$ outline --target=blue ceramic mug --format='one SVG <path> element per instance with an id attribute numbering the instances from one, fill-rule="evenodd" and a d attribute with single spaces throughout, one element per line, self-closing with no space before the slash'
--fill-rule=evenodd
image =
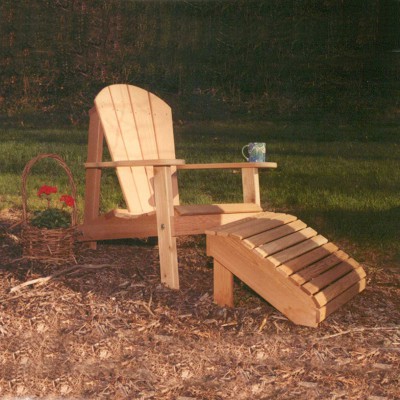
<path id="1" fill-rule="evenodd" d="M 254 142 L 255 143 L 250 143 L 242 147 L 242 154 L 247 161 L 250 162 L 265 162 L 266 158 L 266 143 Z M 246 156 L 245 151 L 247 148 L 248 156 Z"/>

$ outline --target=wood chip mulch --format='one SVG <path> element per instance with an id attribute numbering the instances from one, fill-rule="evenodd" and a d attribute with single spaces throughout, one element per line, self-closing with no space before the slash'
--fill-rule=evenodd
<path id="1" fill-rule="evenodd" d="M 179 238 L 180 291 L 169 290 L 159 283 L 158 248 L 143 241 L 125 241 L 100 243 L 97 250 L 78 249 L 77 265 L 50 266 L 22 260 L 18 229 L 8 229 L 18 218 L 18 214 L 9 210 L 0 214 L 0 399 L 179 399 L 360 399 L 379 400 L 400 398 L 400 299 L 399 268 L 392 266 L 387 268 L 364 264 L 368 277 L 367 289 L 329 317 L 317 329 L 296 326 L 239 281 L 235 286 L 236 309 L 227 309 L 216 306 L 212 298 L 212 260 L 206 256 L 204 237 Z"/>

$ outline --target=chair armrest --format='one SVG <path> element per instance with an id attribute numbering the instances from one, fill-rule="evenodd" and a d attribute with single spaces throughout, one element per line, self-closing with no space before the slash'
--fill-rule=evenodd
<path id="1" fill-rule="evenodd" d="M 127 167 L 150 166 L 180 166 L 185 164 L 185 160 L 179 159 L 156 159 L 152 160 L 127 160 L 121 161 L 99 162 L 85 162 L 85 168 L 98 168 Z"/>
<path id="2" fill-rule="evenodd" d="M 177 170 L 185 170 L 206 169 L 232 169 L 255 168 L 277 168 L 277 163 L 273 162 L 241 162 L 239 163 L 220 163 L 198 164 L 191 164 L 177 165 Z"/>

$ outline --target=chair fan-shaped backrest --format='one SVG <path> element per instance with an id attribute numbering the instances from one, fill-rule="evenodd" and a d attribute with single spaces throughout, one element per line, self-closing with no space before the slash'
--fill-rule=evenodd
<path id="1" fill-rule="evenodd" d="M 134 86 L 123 84 L 107 86 L 95 97 L 95 106 L 99 116 L 101 124 L 111 157 L 115 161 L 165 159 L 175 159 L 175 151 L 171 108 L 162 100 L 153 94 L 143 89 Z M 153 180 L 153 167 L 117 167 L 117 175 L 129 213 L 137 215 L 155 211 Z M 174 203 L 179 204 L 178 196 L 175 169 L 173 172 Z"/>

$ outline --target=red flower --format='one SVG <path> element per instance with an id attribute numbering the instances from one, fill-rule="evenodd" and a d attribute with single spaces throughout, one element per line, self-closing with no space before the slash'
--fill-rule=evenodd
<path id="1" fill-rule="evenodd" d="M 64 204 L 70 207 L 73 207 L 75 205 L 75 201 L 73 197 L 69 195 L 65 195 L 65 194 L 60 197 L 60 201 L 66 203 Z"/>
<path id="2" fill-rule="evenodd" d="M 43 186 L 39 188 L 38 192 L 37 194 L 39 198 L 40 196 L 41 198 L 42 194 L 49 195 L 53 193 L 57 193 L 58 190 L 57 187 L 47 186 L 48 185 L 43 185 Z"/>

